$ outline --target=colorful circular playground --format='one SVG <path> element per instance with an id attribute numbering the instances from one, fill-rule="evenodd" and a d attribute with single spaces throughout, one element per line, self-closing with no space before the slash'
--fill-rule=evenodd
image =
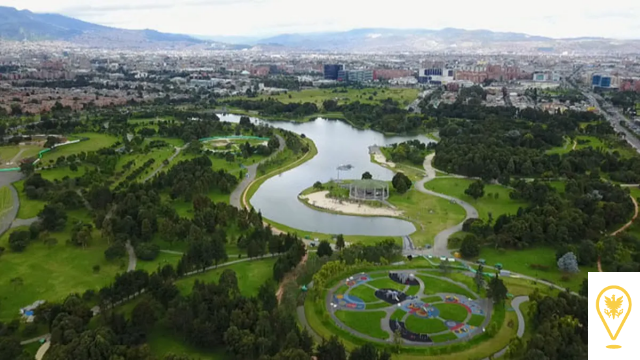
<path id="1" fill-rule="evenodd" d="M 356 274 L 341 281 L 328 292 L 326 302 L 327 310 L 338 327 L 358 337 L 371 341 L 389 343 L 399 334 L 406 346 L 419 346 L 442 345 L 466 341 L 484 332 L 491 316 L 492 306 L 490 300 L 482 299 L 465 285 L 446 277 L 439 276 L 434 272 L 428 272 L 424 270 L 398 270 L 396 271 L 379 271 Z"/>

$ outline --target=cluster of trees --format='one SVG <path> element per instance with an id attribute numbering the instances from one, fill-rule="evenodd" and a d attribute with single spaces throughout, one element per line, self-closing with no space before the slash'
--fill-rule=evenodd
<path id="1" fill-rule="evenodd" d="M 225 102 L 227 105 L 251 111 L 258 111 L 259 115 L 293 118 L 298 118 L 311 115 L 320 112 L 316 104 L 311 102 L 297 103 L 294 102 L 286 104 L 273 99 L 259 100 L 236 99 Z"/>
<path id="2" fill-rule="evenodd" d="M 389 148 L 384 148 L 383 152 L 390 157 L 393 162 L 408 162 L 413 164 L 422 166 L 425 158 L 430 148 L 435 148 L 436 144 L 432 142 L 428 145 L 417 140 L 411 140 L 405 142 L 393 144 Z"/>
<path id="3" fill-rule="evenodd" d="M 512 359 L 535 360 L 543 359 L 556 360 L 563 359 L 571 360 L 585 359 L 589 356 L 587 352 L 588 342 L 588 310 L 587 298 L 570 294 L 562 291 L 557 297 L 546 296 L 542 297 L 537 291 L 530 295 L 531 323 L 534 329 L 532 337 L 526 342 L 519 338 L 514 339 L 510 345 L 507 356 Z"/>
<path id="4" fill-rule="evenodd" d="M 398 103 L 389 98 L 382 101 L 378 104 L 365 104 L 358 101 L 340 105 L 330 100 L 324 102 L 324 110 L 330 112 L 342 112 L 352 125 L 359 128 L 369 128 L 386 133 L 411 133 L 416 132 L 423 127 L 423 116 L 411 114 L 408 111 L 400 107 Z"/>

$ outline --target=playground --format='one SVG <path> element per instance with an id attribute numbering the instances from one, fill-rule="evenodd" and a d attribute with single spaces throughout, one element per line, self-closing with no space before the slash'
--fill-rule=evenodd
<path id="1" fill-rule="evenodd" d="M 353 275 L 339 282 L 328 293 L 326 306 L 327 310 L 338 327 L 368 341 L 387 342 L 392 340 L 397 331 L 400 335 L 405 346 L 416 346 L 443 345 L 468 340 L 484 332 L 491 316 L 492 304 L 486 299 L 482 299 L 464 284 L 432 273 L 416 270 L 398 270 L 396 271 L 378 271 Z"/>

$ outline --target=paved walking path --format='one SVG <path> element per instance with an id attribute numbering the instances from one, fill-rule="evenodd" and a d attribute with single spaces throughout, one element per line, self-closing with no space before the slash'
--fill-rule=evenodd
<path id="1" fill-rule="evenodd" d="M 143 183 L 151 179 L 165 167 L 165 165 L 164 161 L 163 161 L 160 166 L 156 169 L 149 175 L 143 179 Z M 180 152 L 188 146 L 189 145 L 186 145 L 182 147 L 175 147 L 175 152 L 167 159 L 169 164 L 170 163 L 178 156 Z"/>
<path id="2" fill-rule="evenodd" d="M 246 167 L 247 173 L 238 186 L 233 191 L 230 196 L 230 205 L 242 210 L 242 197 L 244 192 L 247 188 L 256 178 L 257 171 L 257 167 L 262 163 L 270 158 L 266 158 L 259 162 Z M 275 135 L 279 142 L 279 146 L 276 152 L 272 156 L 284 150 L 286 145 L 285 140 L 279 135 Z"/>
<path id="3" fill-rule="evenodd" d="M 19 197 L 16 189 L 12 184 L 13 182 L 18 181 L 22 178 L 22 172 L 2 172 L 0 175 L 0 188 L 7 186 L 10 190 L 12 201 L 12 207 L 5 212 L 0 217 L 0 235 L 12 227 L 12 224 L 16 218 L 20 205 L 19 201 Z"/>

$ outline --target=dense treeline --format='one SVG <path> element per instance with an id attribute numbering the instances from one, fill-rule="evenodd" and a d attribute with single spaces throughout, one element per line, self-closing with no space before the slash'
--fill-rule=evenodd
<path id="1" fill-rule="evenodd" d="M 586 148 L 569 152 L 563 155 L 544 153 L 550 148 L 564 146 L 565 137 L 575 135 L 580 131 L 586 134 L 604 136 L 613 134 L 613 130 L 607 123 L 599 122 L 580 129 L 579 122 L 599 120 L 594 114 L 568 111 L 562 114 L 552 114 L 529 109 L 521 111 L 518 116 L 525 121 L 504 117 L 500 110 L 486 110 L 486 113 L 467 113 L 474 108 L 461 105 L 450 111 L 461 110 L 460 116 L 473 116 L 477 121 L 452 121 L 440 131 L 441 140 L 437 146 L 437 153 L 433 164 L 444 171 L 470 176 L 477 176 L 488 180 L 497 179 L 506 184 L 510 177 L 556 177 L 597 171 L 608 172 L 613 180 L 629 182 L 640 181 L 640 158 L 624 158 L 617 152 L 610 152 L 606 149 Z"/>
<path id="2" fill-rule="evenodd" d="M 507 356 L 512 359 L 535 360 L 543 359 L 554 360 L 578 360 L 587 358 L 588 330 L 588 307 L 586 298 L 574 295 L 567 292 L 561 292 L 557 297 L 541 296 L 537 291 L 530 296 L 531 324 L 534 329 L 532 337 L 526 342 L 519 338 L 513 340 L 509 347 Z"/>
<path id="3" fill-rule="evenodd" d="M 387 133 L 412 133 L 422 128 L 423 124 L 423 117 L 418 115 L 409 114 L 407 110 L 401 108 L 398 103 L 389 98 L 384 100 L 379 104 L 365 104 L 358 101 L 340 105 L 334 100 L 326 100 L 323 104 L 324 110 L 328 112 L 342 112 L 347 120 L 355 126 L 359 128 L 370 128 Z"/>
<path id="4" fill-rule="evenodd" d="M 240 108 L 251 111 L 258 111 L 259 115 L 270 116 L 274 116 L 292 118 L 298 118 L 318 113 L 319 110 L 316 104 L 308 102 L 302 103 L 288 103 L 286 104 L 273 99 L 257 100 L 236 99 L 225 102 L 227 105 Z"/>
<path id="5" fill-rule="evenodd" d="M 413 164 L 421 166 L 424 162 L 425 157 L 428 153 L 429 149 L 435 148 L 436 144 L 434 143 L 425 144 L 418 140 L 412 140 L 400 143 L 396 143 L 382 149 L 382 150 L 385 155 L 389 155 L 391 161 L 396 162 L 409 162 Z"/>

